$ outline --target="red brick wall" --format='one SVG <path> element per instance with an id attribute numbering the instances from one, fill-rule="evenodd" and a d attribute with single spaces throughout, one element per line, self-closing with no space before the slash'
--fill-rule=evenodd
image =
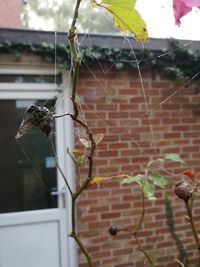
<path id="1" fill-rule="evenodd" d="M 168 153 L 179 153 L 196 172 L 200 171 L 199 159 L 200 155 L 200 112 L 198 105 L 200 98 L 193 89 L 186 88 L 158 74 L 152 76 L 151 72 L 142 71 L 143 81 L 149 107 L 150 120 L 146 109 L 146 105 L 137 70 L 127 68 L 119 71 L 112 69 L 106 73 L 99 68 L 91 67 L 92 73 L 85 69 L 81 70 L 78 90 L 82 113 L 95 134 L 103 132 L 105 136 L 96 153 L 94 175 L 102 176 L 125 173 L 133 175 L 143 172 L 148 161 Z M 143 256 L 137 247 L 136 242 L 126 233 L 120 233 L 112 238 L 108 233 L 109 225 L 128 226 L 134 226 L 138 221 L 141 210 L 140 194 L 137 185 L 122 186 L 119 181 L 112 180 L 91 187 L 80 197 L 78 211 L 80 234 L 94 259 L 95 266 L 104 267 L 128 267 L 132 266 L 145 267 Z M 164 201 L 164 192 L 157 190 L 158 199 L 154 202 L 146 201 L 147 208 L 144 225 L 139 236 L 141 243 L 152 256 L 157 259 L 159 267 L 169 267 L 176 266 L 175 259 L 178 255 L 174 240 L 168 230 Z M 174 196 L 172 187 L 168 188 L 176 219 L 176 233 L 182 242 L 187 251 L 190 262 L 190 266 L 194 266 L 196 257 L 195 246 L 189 224 L 184 217 L 185 212 L 183 203 Z M 167 171 L 179 173 L 184 167 L 178 164 L 172 163 L 167 166 Z M 84 256 L 79 255 L 80 267 L 86 267 Z M 196 207 L 195 214 L 198 225 L 200 209 Z M 184 179 L 178 175 L 173 179 L 178 180 Z M 170 95 L 174 95 L 169 100 L 162 104 Z"/>
<path id="2" fill-rule="evenodd" d="M 22 0 L 0 0 L 0 27 L 11 28 L 20 28 L 21 26 L 21 21 L 20 17 L 22 5 Z"/>

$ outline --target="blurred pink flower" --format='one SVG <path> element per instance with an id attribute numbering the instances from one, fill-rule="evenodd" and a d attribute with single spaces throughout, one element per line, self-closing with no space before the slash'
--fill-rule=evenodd
<path id="1" fill-rule="evenodd" d="M 182 0 L 182 2 L 183 2 L 189 7 L 195 7 L 193 6 L 199 7 L 200 5 L 200 0 Z"/>
<path id="2" fill-rule="evenodd" d="M 195 7 L 200 7 L 200 0 L 173 0 L 173 7 L 175 20 L 175 24 L 179 26 L 180 26 L 181 22 L 180 19 L 192 10 L 192 7 L 197 6 Z"/>

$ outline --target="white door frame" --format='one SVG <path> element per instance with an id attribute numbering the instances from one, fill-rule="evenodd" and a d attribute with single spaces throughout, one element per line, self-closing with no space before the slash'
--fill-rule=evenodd
<path id="1" fill-rule="evenodd" d="M 57 212 L 59 211 L 63 219 L 63 222 L 60 227 L 61 232 L 65 233 L 65 238 L 62 239 L 60 250 L 61 250 L 61 257 L 60 259 L 62 267 L 76 267 L 78 266 L 76 245 L 73 239 L 67 236 L 71 233 L 71 198 L 63 179 L 59 171 L 57 171 L 58 188 L 65 191 L 64 196 L 62 191 L 58 192 L 58 208 L 52 209 L 30 211 L 16 212 L 5 214 L 0 214 L 0 227 L 11 224 L 20 224 L 22 216 L 26 213 L 26 217 L 25 221 L 29 223 L 34 220 L 40 220 L 44 217 L 46 221 L 54 219 L 57 220 L 58 218 Z M 61 87 L 64 88 L 63 92 L 58 95 L 55 90 L 57 85 L 50 83 L 0 83 L 0 100 L 23 99 L 48 99 L 54 97 L 56 93 L 60 102 L 57 106 L 56 110 L 57 114 L 67 113 L 71 111 L 71 106 L 69 84 L 63 83 Z M 72 189 L 75 189 L 75 182 L 74 169 L 72 161 L 66 152 L 67 148 L 72 149 L 74 145 L 73 124 L 71 118 L 67 117 L 56 119 L 56 146 L 59 164 L 64 174 L 65 174 Z M 8 65 L 4 66 L 0 65 L 0 74 L 51 74 L 51 75 L 55 74 L 53 68 L 47 68 L 45 69 L 37 66 L 25 68 L 23 66 L 13 67 Z"/>

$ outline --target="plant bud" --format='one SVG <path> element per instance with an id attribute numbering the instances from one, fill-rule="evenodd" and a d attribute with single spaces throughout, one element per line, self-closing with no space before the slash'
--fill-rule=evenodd
<path id="1" fill-rule="evenodd" d="M 117 226 L 110 226 L 109 231 L 110 235 L 115 236 L 118 232 L 119 230 Z"/>
<path id="2" fill-rule="evenodd" d="M 174 191 L 177 196 L 178 197 L 183 200 L 186 201 L 190 198 L 191 198 L 193 191 L 193 186 L 188 182 L 182 181 L 184 182 L 180 182 L 175 185 L 175 187 Z"/>

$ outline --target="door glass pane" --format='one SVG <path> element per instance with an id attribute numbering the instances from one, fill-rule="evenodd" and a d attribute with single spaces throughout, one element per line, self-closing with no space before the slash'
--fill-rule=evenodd
<path id="1" fill-rule="evenodd" d="M 57 184 L 55 160 L 54 154 L 51 145 L 50 141 L 46 139 L 42 131 L 36 128 L 21 138 L 18 142 L 15 140 L 15 136 L 23 117 L 25 111 L 32 105 L 41 106 L 45 101 L 31 100 L 1 100 L 0 103 L 0 160 L 0 213 L 40 209 L 53 208 L 57 206 L 57 198 L 51 195 L 51 192 L 57 189 Z M 49 108 L 53 103 L 48 102 L 45 106 Z"/>
<path id="2" fill-rule="evenodd" d="M 0 74 L 0 82 L 3 83 L 55 83 L 55 79 L 57 84 L 61 84 L 61 80 L 62 80 L 61 74 L 57 74 L 55 78 L 55 75 L 46 75 L 42 74 L 38 75 L 39 74 L 35 75 L 31 74 L 32 75 L 24 74 Z"/>

